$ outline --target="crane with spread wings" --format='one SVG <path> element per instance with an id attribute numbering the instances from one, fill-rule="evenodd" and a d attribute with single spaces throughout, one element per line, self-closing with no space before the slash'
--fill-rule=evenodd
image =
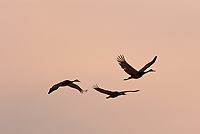
<path id="1" fill-rule="evenodd" d="M 126 79 L 123 80 L 128 80 L 133 78 L 136 79 L 140 78 L 141 77 L 145 74 L 149 72 L 155 72 L 155 70 L 151 69 L 147 71 L 144 71 L 151 66 L 153 64 L 154 64 L 157 58 L 157 56 L 155 56 L 153 60 L 145 65 L 145 66 L 138 71 L 132 67 L 132 66 L 127 63 L 123 55 L 119 55 L 117 58 L 117 60 L 122 69 L 128 74 L 131 76 Z"/>

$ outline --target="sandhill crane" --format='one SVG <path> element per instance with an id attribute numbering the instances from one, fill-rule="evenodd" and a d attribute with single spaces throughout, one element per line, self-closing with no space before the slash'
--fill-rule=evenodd
<path id="1" fill-rule="evenodd" d="M 149 72 L 155 72 L 155 70 L 151 69 L 145 72 L 146 69 L 148 68 L 156 61 L 157 57 L 156 55 L 153 60 L 145 65 L 145 66 L 138 71 L 128 64 L 125 59 L 123 55 L 119 55 L 117 58 L 117 60 L 119 64 L 124 70 L 124 71 L 130 75 L 132 75 L 126 79 L 123 80 L 128 80 L 133 78 L 136 79 L 140 78 L 141 77 L 145 74 Z"/>
<path id="2" fill-rule="evenodd" d="M 100 89 L 96 83 L 93 87 L 96 91 L 101 92 L 101 93 L 109 95 L 110 96 L 106 97 L 107 99 L 112 98 L 114 98 L 120 95 L 126 95 L 126 92 L 137 92 L 141 90 L 137 90 L 131 91 L 133 90 L 127 91 L 123 91 L 119 92 L 117 91 L 112 92 L 114 91 L 109 91 L 101 88 Z"/>
<path id="3" fill-rule="evenodd" d="M 68 86 L 76 89 L 82 93 L 85 92 L 87 92 L 87 90 L 84 90 L 82 89 L 77 85 L 72 82 L 81 82 L 77 79 L 76 79 L 72 81 L 68 80 L 66 80 L 56 84 L 51 87 L 48 93 L 49 94 L 54 91 L 58 89 L 59 87 Z"/>

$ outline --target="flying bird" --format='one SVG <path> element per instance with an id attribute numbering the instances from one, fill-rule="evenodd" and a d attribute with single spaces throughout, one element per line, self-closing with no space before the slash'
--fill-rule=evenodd
<path id="1" fill-rule="evenodd" d="M 49 94 L 54 91 L 58 89 L 59 87 L 68 86 L 76 89 L 82 93 L 87 92 L 87 90 L 84 90 L 82 89 L 77 85 L 72 82 L 81 82 L 77 79 L 76 79 L 72 81 L 68 80 L 66 80 L 56 84 L 51 87 L 48 93 Z"/>
<path id="2" fill-rule="evenodd" d="M 117 58 L 117 60 L 122 69 L 125 69 L 123 70 L 131 76 L 126 79 L 123 80 L 128 80 L 133 78 L 136 79 L 140 78 L 141 77 L 145 74 L 149 72 L 155 72 L 155 70 L 151 69 L 145 72 L 145 70 L 151 66 L 153 64 L 154 64 L 157 58 L 157 56 L 155 56 L 153 60 L 145 65 L 145 66 L 138 71 L 128 64 L 125 59 L 123 55 L 119 55 Z"/>
<path id="3" fill-rule="evenodd" d="M 93 87 L 95 90 L 101 93 L 109 95 L 110 96 L 106 97 L 107 99 L 112 98 L 114 98 L 121 95 L 126 95 L 127 92 L 137 92 L 141 90 L 137 90 L 131 91 L 133 90 L 127 91 L 122 91 L 120 92 L 116 91 L 112 92 L 114 91 L 109 91 L 101 88 L 100 89 L 96 83 Z"/>

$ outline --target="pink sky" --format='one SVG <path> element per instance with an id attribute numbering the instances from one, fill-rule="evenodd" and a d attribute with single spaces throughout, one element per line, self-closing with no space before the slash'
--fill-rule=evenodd
<path id="1" fill-rule="evenodd" d="M 17 1 L 11 0 L 9 1 L 0 1 L 0 60 L 1 64 L 0 71 L 1 90 L 0 99 L 1 112 L 0 117 L 0 133 L 5 134 L 78 134 L 82 133 L 87 134 L 199 134 L 200 130 L 200 102 L 199 95 L 200 93 L 199 72 L 200 65 L 199 61 L 200 55 L 200 1 L 194 0 L 170 0 L 166 1 L 132 0 L 103 0 L 99 1 L 87 0 L 63 0 L 53 1 L 19 0 Z M 156 70 L 156 73 L 150 73 L 137 80 L 122 81 L 129 76 L 121 69 L 116 60 L 116 58 L 119 54 L 123 54 L 129 64 L 138 69 L 153 59 L 156 54 L 158 57 L 156 63 L 150 67 Z M 72 80 L 77 78 L 80 80 L 79 86 L 84 89 L 88 89 L 88 93 L 81 94 L 75 90 L 68 87 L 61 88 L 49 95 L 47 93 L 50 87 L 54 84 L 66 79 Z M 130 93 L 125 96 L 121 96 L 115 99 L 105 100 L 106 95 L 97 92 L 91 87 L 97 83 L 100 87 L 114 91 L 141 89 L 139 93 Z"/>

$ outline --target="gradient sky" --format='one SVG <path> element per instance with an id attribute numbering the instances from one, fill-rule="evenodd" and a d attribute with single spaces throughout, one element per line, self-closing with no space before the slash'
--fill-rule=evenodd
<path id="1" fill-rule="evenodd" d="M 200 101 L 199 97 L 200 91 L 200 65 L 199 61 L 200 57 L 200 0 L 156 0 L 152 1 L 146 0 L 102 0 L 98 1 L 90 0 L 16 0 L 0 0 L 0 60 L 1 64 L 0 71 L 0 80 L 1 84 L 0 103 L 1 110 L 0 115 L 0 133 L 5 134 L 84 134 L 199 134 L 200 130 Z M 153 59 L 156 54 L 158 57 L 156 62 L 151 68 L 156 69 L 156 73 L 150 73 L 137 80 L 122 81 L 129 76 L 121 69 L 116 60 L 116 58 L 119 54 L 123 54 L 129 64 L 138 69 Z M 47 93 L 50 87 L 54 84 L 66 79 L 72 80 L 77 78 L 80 80 L 79 86 L 85 89 L 89 89 L 87 93 L 81 94 L 77 91 L 67 87 L 61 88 L 49 95 Z M 106 95 L 97 92 L 91 87 L 96 83 L 102 88 L 119 91 L 133 89 L 140 89 L 139 93 L 130 93 L 125 96 L 121 96 L 115 99 L 105 99 Z"/>

